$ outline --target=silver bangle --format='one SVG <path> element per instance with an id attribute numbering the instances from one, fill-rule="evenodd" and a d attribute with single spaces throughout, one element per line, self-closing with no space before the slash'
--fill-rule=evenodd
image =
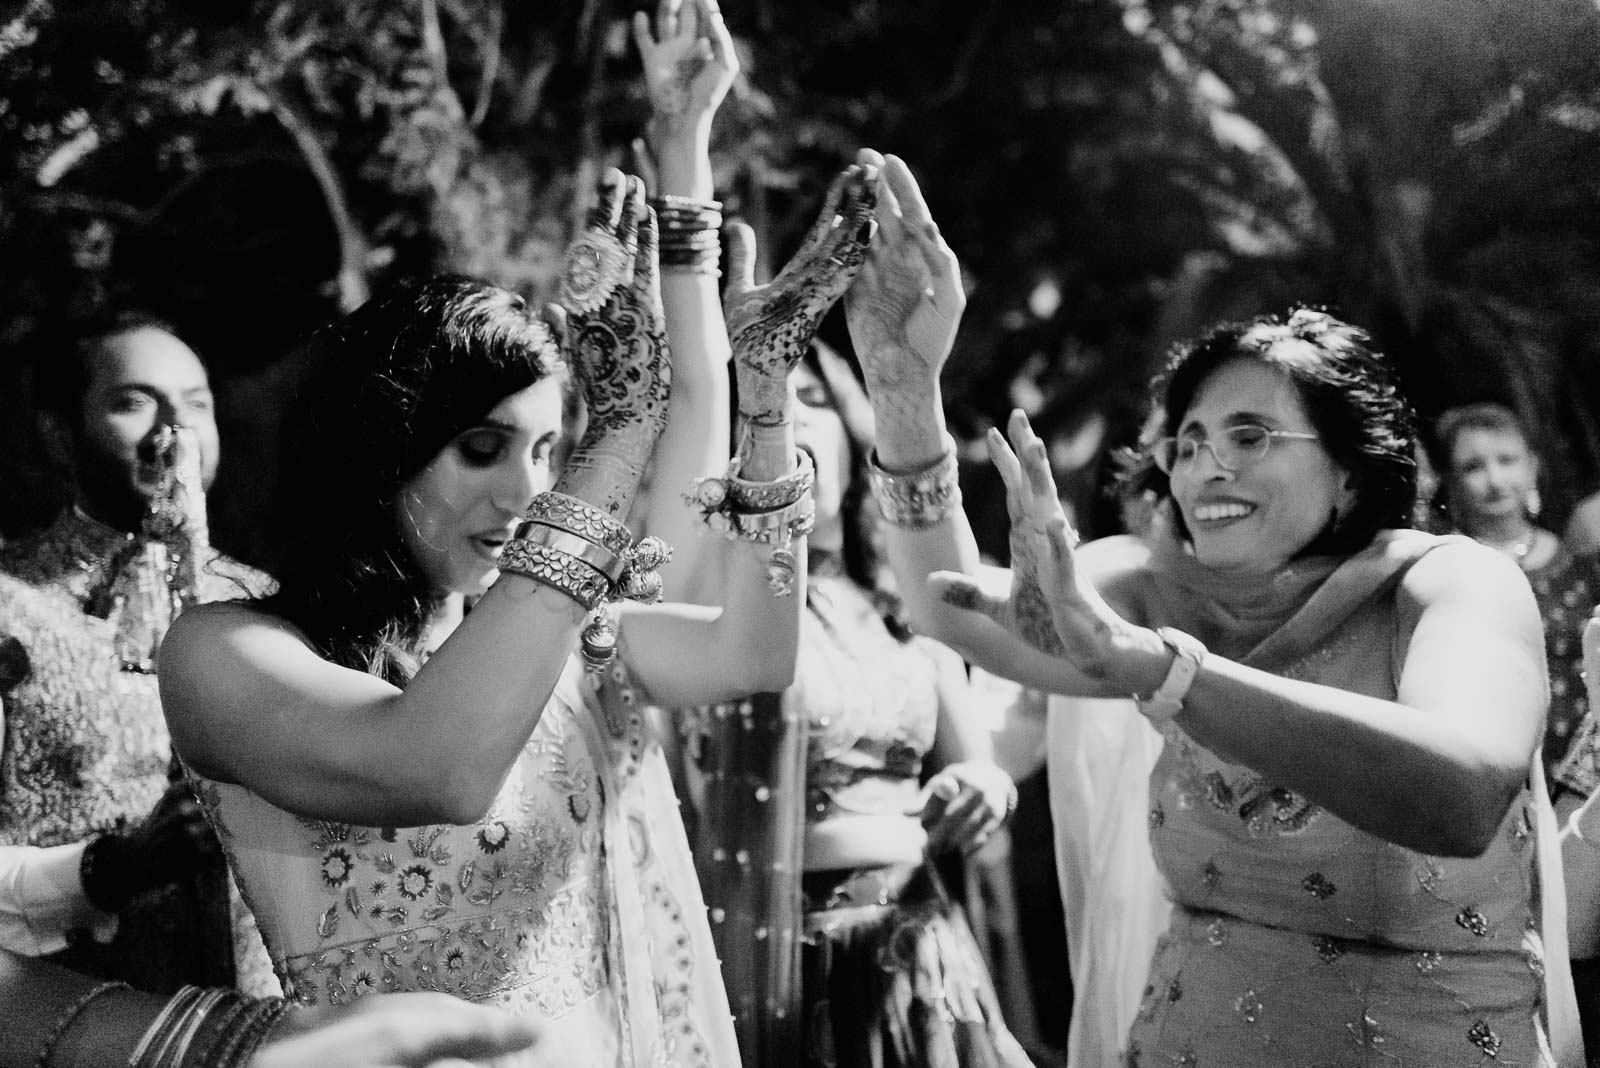
<path id="1" fill-rule="evenodd" d="M 912 472 L 892 474 L 881 467 L 875 449 L 869 459 L 869 477 L 873 495 L 883 520 L 894 526 L 916 530 L 932 528 L 945 521 L 961 504 L 956 448 L 953 439 L 946 433 L 944 453 L 933 463 Z"/>

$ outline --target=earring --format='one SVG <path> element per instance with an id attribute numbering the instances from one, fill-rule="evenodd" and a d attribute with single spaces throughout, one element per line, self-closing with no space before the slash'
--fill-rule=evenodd
<path id="1" fill-rule="evenodd" d="M 1530 520 L 1536 520 L 1541 510 L 1542 501 L 1537 487 L 1529 489 L 1524 498 L 1525 512 Z"/>

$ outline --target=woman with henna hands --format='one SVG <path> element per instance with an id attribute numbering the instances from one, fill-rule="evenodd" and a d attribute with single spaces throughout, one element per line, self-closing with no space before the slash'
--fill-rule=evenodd
<path id="1" fill-rule="evenodd" d="M 1127 1065 L 1299 1065 L 1579 1063 L 1552 820 L 1535 754 L 1547 695 L 1538 614 L 1525 580 L 1508 559 L 1463 537 L 1435 537 L 1407 529 L 1415 480 L 1412 420 L 1387 365 L 1361 330 L 1315 310 L 1221 326 L 1179 349 L 1154 388 L 1161 436 L 1144 444 L 1130 478 L 1160 495 L 1167 520 L 1148 538 L 1116 537 L 1078 548 L 1051 479 L 1045 447 L 1019 412 L 988 444 L 1008 488 L 1013 567 L 1008 591 L 991 592 L 972 581 L 978 559 L 958 500 L 938 381 L 963 305 L 958 270 L 906 165 L 889 157 L 878 205 L 879 231 L 845 307 L 878 422 L 875 491 L 889 525 L 885 535 L 913 622 L 990 670 L 1054 693 L 1136 697 L 1167 742 L 1150 778 L 1150 843 L 1175 906 L 1124 1050 Z"/>
<path id="2" fill-rule="evenodd" d="M 160 681 L 175 742 L 258 921 L 288 997 L 303 1005 L 343 1005 L 365 996 L 429 989 L 504 1008 L 537 1024 L 543 1038 L 517 1065 L 737 1065 L 727 1000 L 662 752 L 643 715 L 643 703 L 694 704 L 788 684 L 793 668 L 799 609 L 768 591 L 766 553 L 740 546 L 728 557 L 724 608 L 657 604 L 662 547 L 648 538 L 636 545 L 622 523 L 667 414 L 669 373 L 657 275 L 657 227 L 638 180 L 609 171 L 589 223 L 569 251 L 560 307 L 537 317 L 506 291 L 456 276 L 411 282 L 375 299 L 313 339 L 314 372 L 295 408 L 278 514 L 292 518 L 272 598 L 198 614 L 167 637 Z M 792 434 L 747 440 L 736 460 L 754 486 L 793 481 Z M 586 429 L 551 488 L 548 464 L 560 434 L 565 357 L 588 403 Z"/>
<path id="3" fill-rule="evenodd" d="M 726 29 L 710 0 L 688 0 L 636 19 L 635 32 L 655 108 L 650 137 L 661 176 L 662 210 L 694 224 L 663 236 L 663 290 L 674 359 L 674 397 L 658 456 L 650 532 L 670 538 L 679 549 L 668 580 L 693 599 L 716 600 L 745 534 L 727 513 L 744 502 L 781 514 L 787 498 L 756 489 L 739 469 L 694 481 L 694 511 L 672 509 L 664 496 L 703 474 L 729 437 L 728 361 L 736 378 L 739 439 L 764 440 L 790 428 L 788 393 L 796 394 L 792 427 L 815 498 L 809 574 L 790 572 L 779 547 L 770 561 L 770 581 L 805 604 L 795 686 L 741 703 L 680 713 L 694 813 L 696 859 L 731 995 L 744 1060 L 765 1065 L 1028 1065 L 1028 1059 L 1006 1030 L 976 944 L 940 884 L 927 857 L 980 844 L 1009 814 L 1015 790 L 988 753 L 989 737 L 960 707 L 967 678 L 951 650 L 910 635 L 896 620 L 869 525 L 861 523 L 871 430 L 865 397 L 845 361 L 812 342 L 818 323 L 854 279 L 871 238 L 877 168 L 853 165 L 838 177 L 800 251 L 769 285 L 754 283 L 754 236 L 741 222 L 731 225 L 725 326 L 717 296 L 718 225 L 705 132 L 735 70 Z M 937 748 L 945 763 L 925 788 L 917 781 L 923 758 Z"/>

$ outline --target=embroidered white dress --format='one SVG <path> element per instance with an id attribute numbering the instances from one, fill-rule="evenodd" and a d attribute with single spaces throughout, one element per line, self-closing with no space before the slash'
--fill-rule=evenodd
<path id="1" fill-rule="evenodd" d="M 289 996 L 304 1004 L 341 1004 L 387 992 L 433 990 L 500 1007 L 539 1022 L 544 1037 L 531 1053 L 502 1064 L 587 1068 L 738 1065 L 729 1009 L 678 809 L 659 746 L 619 663 L 602 677 L 585 673 L 574 658 L 485 818 L 472 826 L 368 827 L 297 817 L 241 787 L 195 777 L 200 797 L 215 825 Z"/>

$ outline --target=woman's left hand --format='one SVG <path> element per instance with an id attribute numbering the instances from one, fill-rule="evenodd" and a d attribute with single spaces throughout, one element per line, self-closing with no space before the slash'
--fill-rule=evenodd
<path id="1" fill-rule="evenodd" d="M 710 118 L 724 98 L 740 68 L 731 37 L 715 0 L 662 0 L 658 2 L 653 33 L 649 14 L 637 11 L 633 20 L 633 35 L 641 57 L 643 74 L 656 121 L 686 127 Z"/>
<path id="2" fill-rule="evenodd" d="M 757 425 L 774 425 L 786 417 L 787 375 L 806 353 L 824 315 L 852 285 L 868 251 L 878 190 L 878 172 L 874 166 L 854 164 L 838 175 L 802 247 L 771 283 L 757 286 L 754 279 L 755 244 L 751 228 L 741 223 L 730 224 L 730 275 L 723 304 L 733 353 L 741 414 Z"/>
<path id="3" fill-rule="evenodd" d="M 1039 651 L 1064 659 L 1090 678 L 1105 678 L 1110 671 L 1118 640 L 1140 630 L 1119 616 L 1076 568 L 1075 549 L 1078 539 L 1060 504 L 1043 441 L 1034 433 L 1025 415 L 1017 410 L 1009 423 L 1010 442 L 994 428 L 988 434 L 989 453 L 1006 486 L 1012 560 L 1012 587 L 1004 597 L 988 594 L 969 576 L 941 572 L 929 577 L 936 596 L 959 608 L 981 612 Z"/>
<path id="4" fill-rule="evenodd" d="M 969 853 L 981 847 L 1012 815 L 1016 804 L 1016 788 L 1010 776 L 992 761 L 974 760 L 950 764 L 939 770 L 922 789 L 917 813 L 927 833 L 927 854 L 937 855 L 953 850 Z"/>

